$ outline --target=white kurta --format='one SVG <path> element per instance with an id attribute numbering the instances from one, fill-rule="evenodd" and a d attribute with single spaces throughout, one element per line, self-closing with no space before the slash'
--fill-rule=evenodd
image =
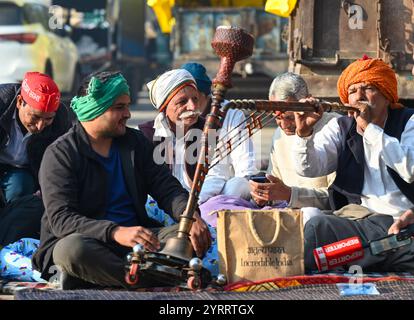
<path id="1" fill-rule="evenodd" d="M 153 128 L 155 129 L 154 136 L 154 140 L 158 142 L 161 138 L 165 138 L 165 146 L 166 158 L 165 160 L 171 169 L 173 176 L 177 178 L 183 187 L 189 191 L 191 190 L 191 182 L 185 171 L 185 141 L 188 137 L 189 133 L 188 131 L 186 135 L 179 135 L 178 140 L 177 138 L 170 128 L 167 120 L 164 113 L 160 113 L 155 119 Z"/>
<path id="2" fill-rule="evenodd" d="M 273 138 L 269 164 L 267 172 L 280 179 L 288 186 L 291 187 L 291 198 L 289 204 L 290 207 L 300 208 L 305 207 L 316 207 L 320 209 L 329 209 L 329 202 L 328 187 L 335 179 L 336 174 L 335 171 L 328 175 L 312 178 L 300 176 L 296 173 L 294 159 L 291 150 L 295 140 L 295 135 L 287 136 L 279 126 L 275 131 Z M 321 119 L 316 124 L 314 128 L 315 132 L 320 131 L 333 117 L 339 117 L 338 113 L 324 113 Z"/>
<path id="3" fill-rule="evenodd" d="M 258 173 L 260 171 L 256 167 L 253 144 L 250 138 L 245 140 L 239 146 L 235 147 L 239 142 L 241 138 L 247 136 L 245 121 L 245 116 L 241 110 L 229 109 L 223 122 L 223 126 L 219 132 L 218 144 L 225 143 L 230 139 L 233 143 L 232 152 L 209 171 L 201 191 L 199 203 L 202 203 L 214 196 L 221 194 L 238 196 L 246 199 L 250 199 L 250 187 L 248 181 L 244 177 Z M 244 124 L 239 126 L 240 122 Z M 227 134 L 230 132 L 230 137 Z"/>
<path id="4" fill-rule="evenodd" d="M 233 152 L 209 171 L 202 188 L 199 199 L 200 203 L 207 201 L 211 197 L 221 194 L 235 195 L 240 196 L 249 196 L 250 192 L 248 181 L 243 177 L 258 173 L 255 162 L 255 155 L 251 139 L 248 139 L 231 151 Z M 184 141 L 191 132 L 187 132 L 184 138 L 177 139 L 169 127 L 167 120 L 164 113 L 160 113 L 156 118 L 154 122 L 154 140 L 157 139 L 170 137 L 171 142 L 169 149 L 174 148 L 175 154 L 172 158 L 173 150 L 167 150 L 167 156 L 171 165 L 173 174 L 187 190 L 191 189 L 190 182 L 185 172 L 184 154 L 185 150 L 185 145 Z M 218 142 L 225 141 L 224 136 L 234 128 L 244 121 L 245 117 L 242 111 L 230 109 L 225 117 L 222 128 L 218 133 Z M 245 135 L 245 124 L 232 131 L 231 135 L 236 137 Z"/>
<path id="5" fill-rule="evenodd" d="M 414 116 L 412 116 L 407 123 L 401 137 L 401 141 L 384 133 L 382 128 L 371 123 L 367 127 L 363 135 L 364 159 L 364 182 L 361 197 L 362 205 L 376 212 L 391 215 L 395 218 L 399 217 L 401 213 L 412 207 L 413 203 L 404 196 L 397 186 L 387 170 L 387 166 L 396 171 L 403 180 L 409 183 L 414 181 Z M 293 151 L 297 173 L 303 176 L 314 177 L 329 174 L 337 169 L 338 153 L 342 139 L 337 119 L 332 119 L 323 129 L 310 137 L 302 138 L 296 136 Z"/>

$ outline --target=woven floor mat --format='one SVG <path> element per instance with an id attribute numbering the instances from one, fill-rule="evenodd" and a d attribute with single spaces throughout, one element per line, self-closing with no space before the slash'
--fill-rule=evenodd
<path id="1" fill-rule="evenodd" d="M 414 300 L 414 283 L 405 281 L 386 281 L 375 283 L 376 287 L 381 295 L 361 295 L 344 297 L 340 295 L 338 287 L 334 284 L 310 285 L 285 288 L 273 291 L 259 292 L 164 292 L 139 292 L 123 291 L 93 290 L 53 291 L 43 291 L 34 289 L 30 289 L 18 291 L 15 295 L 15 300 L 402 300 Z"/>

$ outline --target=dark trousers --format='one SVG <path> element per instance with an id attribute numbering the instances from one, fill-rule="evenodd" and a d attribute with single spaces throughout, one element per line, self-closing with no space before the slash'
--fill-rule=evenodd
<path id="1" fill-rule="evenodd" d="M 392 216 L 381 214 L 373 214 L 364 218 L 353 220 L 333 215 L 323 216 L 318 216 L 311 219 L 306 223 L 304 232 L 305 240 L 305 266 L 306 272 L 317 270 L 316 264 L 313 255 L 313 249 L 328 244 L 345 239 L 350 237 L 357 236 L 366 243 L 370 240 L 374 240 L 386 236 L 389 228 L 394 221 Z M 389 252 L 384 255 L 372 255 L 368 249 L 365 249 L 363 259 L 352 262 L 347 266 L 335 270 L 341 271 L 347 271 L 350 265 L 357 265 L 361 266 L 364 272 L 376 271 L 379 272 L 414 272 L 414 243 L 410 245 L 401 247 L 394 252 Z"/>
<path id="2" fill-rule="evenodd" d="M 24 196 L 33 194 L 36 190 L 35 189 L 35 182 L 32 174 L 28 169 L 20 168 L 15 168 L 7 166 L 2 165 L 0 168 L 0 187 L 3 192 L 4 199 L 6 202 L 10 202 Z"/>
<path id="3" fill-rule="evenodd" d="M 44 207 L 42 201 L 39 197 L 32 195 L 26 195 L 7 203 L 5 207 L 0 209 L 0 245 L 4 246 L 17 241 L 23 238 L 31 238 L 40 239 L 40 234 L 41 218 L 44 211 Z"/>
<path id="4" fill-rule="evenodd" d="M 61 268 L 61 271 L 66 273 L 72 277 L 80 279 L 90 284 L 102 287 L 121 287 L 129 289 L 129 285 L 125 281 L 125 277 L 126 271 L 125 267 L 126 263 L 126 255 L 133 249 L 114 244 L 104 243 L 95 239 L 87 237 L 81 234 L 76 233 L 65 237 L 57 242 L 53 251 L 53 259 L 55 264 Z M 151 229 L 158 237 L 162 247 L 167 239 L 175 236 L 178 229 L 178 224 L 168 227 Z M 138 285 L 142 287 L 156 286 L 161 285 L 154 279 L 140 277 Z"/>

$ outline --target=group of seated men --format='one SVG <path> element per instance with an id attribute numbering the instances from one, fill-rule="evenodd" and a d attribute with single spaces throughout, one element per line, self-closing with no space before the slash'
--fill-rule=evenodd
<path id="1" fill-rule="evenodd" d="M 159 112 L 154 120 L 135 129 L 127 127 L 131 102 L 128 84 L 120 72 L 100 72 L 85 79 L 71 102 L 71 111 L 60 103 L 60 92 L 51 78 L 39 73 L 27 73 L 22 84 L 0 85 L 0 185 L 4 198 L 2 210 L 14 213 L 23 202 L 41 202 L 40 246 L 32 258 L 33 267 L 47 280 L 52 276 L 51 267 L 57 265 L 65 276 L 60 279 L 67 283 L 66 288 L 75 288 L 87 284 L 105 287 L 130 287 L 125 281 L 125 255 L 138 243 L 150 251 L 158 251 L 178 230 L 177 224 L 167 227 L 151 218 L 146 208 L 149 195 L 160 209 L 176 221 L 185 210 L 194 177 L 199 148 L 192 148 L 211 108 L 211 82 L 204 67 L 197 63 L 188 63 L 177 69 L 166 72 L 147 84 L 151 102 Z M 399 230 L 414 222 L 414 137 L 414 111 L 398 104 L 397 82 L 394 71 L 381 60 L 366 58 L 351 63 L 343 72 L 338 81 L 338 94 L 342 102 L 356 108 L 344 115 L 324 113 L 320 105 L 317 112 L 285 112 L 276 114 L 277 128 L 273 138 L 266 183 L 249 181 L 247 177 L 258 173 L 252 141 L 247 139 L 208 173 L 199 197 L 200 208 L 221 196 L 247 200 L 255 207 L 272 206 L 284 201 L 288 207 L 302 208 L 304 218 L 305 266 L 307 271 L 317 270 L 312 253 L 314 248 L 353 236 L 368 241 Z M 303 79 L 291 72 L 275 77 L 269 92 L 269 100 L 307 101 L 318 106 L 318 100 L 311 96 Z M 414 250 L 409 245 L 386 256 L 366 255 L 359 263 L 365 270 L 414 272 Z M 211 244 L 211 236 L 206 221 L 209 212 L 196 209 L 190 235 L 190 239 L 196 256 L 202 257 Z M 24 213 L 1 236 L 3 246 L 22 237 L 35 237 L 37 224 L 23 220 Z M 240 110 L 228 110 L 215 142 L 230 132 L 236 136 L 243 134 L 245 115 Z M 155 286 L 156 279 L 143 277 L 140 281 L 141 286 Z M 77 116 L 72 125 L 70 111 Z"/>

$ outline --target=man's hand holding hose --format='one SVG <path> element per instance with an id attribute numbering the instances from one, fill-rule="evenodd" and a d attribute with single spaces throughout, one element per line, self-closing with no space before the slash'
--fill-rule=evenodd
<path id="1" fill-rule="evenodd" d="M 324 111 L 322 107 L 318 105 L 317 111 L 313 112 L 295 112 L 296 134 L 300 137 L 307 137 L 312 135 L 314 126 L 319 120 L 322 116 Z M 309 98 L 302 99 L 298 102 L 306 102 L 317 105 L 319 101 L 313 97 L 307 97 Z"/>

